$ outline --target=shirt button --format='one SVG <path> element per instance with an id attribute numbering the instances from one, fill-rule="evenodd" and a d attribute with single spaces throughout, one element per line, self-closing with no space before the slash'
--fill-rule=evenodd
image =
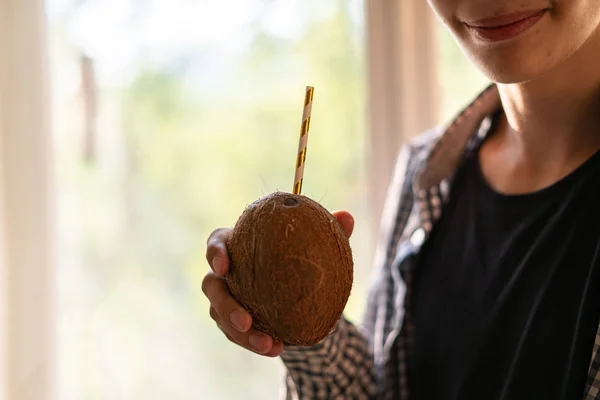
<path id="1" fill-rule="evenodd" d="M 418 228 L 413 232 L 411 236 L 410 241 L 413 246 L 418 247 L 422 245 L 424 241 L 425 237 L 425 232 L 423 228 Z"/>

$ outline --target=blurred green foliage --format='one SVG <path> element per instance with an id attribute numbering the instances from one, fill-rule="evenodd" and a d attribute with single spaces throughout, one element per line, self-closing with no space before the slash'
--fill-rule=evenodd
<path id="1" fill-rule="evenodd" d="M 441 97 L 439 107 L 440 111 L 439 116 L 439 122 L 444 123 L 448 121 L 453 117 L 464 107 L 475 98 L 475 96 L 489 84 L 489 80 L 467 59 L 448 30 L 442 24 L 438 24 L 437 35 L 440 61 L 438 72 Z"/>
<path id="2" fill-rule="evenodd" d="M 229 343 L 208 316 L 208 304 L 201 291 L 201 281 L 208 268 L 204 255 L 208 234 L 217 227 L 232 226 L 247 204 L 274 190 L 291 191 L 305 85 L 316 86 L 303 192 L 330 209 L 346 208 L 356 216 L 356 230 L 352 243 L 356 266 L 356 283 L 347 312 L 358 323 L 364 307 L 364 287 L 373 252 L 365 176 L 365 115 L 363 27 L 351 14 L 348 1 L 337 1 L 324 7 L 315 0 L 307 8 L 327 10 L 304 16 L 305 22 L 293 36 L 279 36 L 257 22 L 247 31 L 245 51 L 230 55 L 217 47 L 187 48 L 165 62 L 153 62 L 140 50 L 132 78 L 123 87 L 100 86 L 99 142 L 119 157 L 101 155 L 93 164 L 82 164 L 78 147 L 66 139 L 62 145 L 59 173 L 64 190 L 82 210 L 74 224 L 82 234 L 76 241 L 81 290 L 73 290 L 73 272 L 64 268 L 61 294 L 61 371 L 60 398 L 187 399 L 275 399 L 281 383 L 281 361 L 261 358 Z M 63 215 L 72 217 L 74 210 L 69 208 Z M 220 64 L 220 69 L 209 68 L 212 63 Z"/>

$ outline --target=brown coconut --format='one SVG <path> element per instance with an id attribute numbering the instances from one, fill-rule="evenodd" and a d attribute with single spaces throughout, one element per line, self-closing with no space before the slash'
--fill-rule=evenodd
<path id="1" fill-rule="evenodd" d="M 231 264 L 226 280 L 233 297 L 251 313 L 253 320 L 253 327 L 286 344 L 305 346 L 313 345 L 329 335 L 341 316 L 350 294 L 353 278 L 353 262 L 349 242 L 337 220 L 321 205 L 307 197 L 281 192 L 276 192 L 260 199 L 248 206 L 237 222 L 228 243 L 228 248 Z"/>

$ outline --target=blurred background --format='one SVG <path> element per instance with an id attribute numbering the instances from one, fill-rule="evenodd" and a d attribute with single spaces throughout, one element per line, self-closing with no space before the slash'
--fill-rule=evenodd
<path id="1" fill-rule="evenodd" d="M 400 129 L 406 121 L 415 120 L 414 126 L 444 123 L 488 83 L 473 69 L 441 25 L 434 21 L 422 0 L 385 1 L 343 0 L 50 0 L 0 0 L 0 24 L 3 28 L 0 79 L 1 197 L 2 283 L 0 287 L 2 359 L 0 390 L 9 399 L 125 399 L 277 399 L 283 371 L 280 360 L 264 359 L 229 344 L 212 321 L 200 285 L 208 266 L 204 258 L 206 238 L 214 228 L 232 226 L 247 204 L 274 190 L 291 190 L 305 85 L 316 86 L 303 192 L 331 210 L 344 208 L 355 214 L 356 228 L 351 243 L 354 253 L 356 282 L 345 315 L 360 324 L 374 249 L 381 201 L 393 156 L 378 158 L 377 148 L 385 147 L 394 154 L 398 143 L 419 132 Z M 413 109 L 415 98 L 428 100 L 426 113 Z M 428 68 L 413 68 L 419 58 Z"/>

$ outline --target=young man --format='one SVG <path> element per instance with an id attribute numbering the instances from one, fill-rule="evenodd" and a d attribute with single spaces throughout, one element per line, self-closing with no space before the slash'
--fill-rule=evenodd
<path id="1" fill-rule="evenodd" d="M 266 356 L 281 356 L 288 369 L 287 398 L 316 399 L 406 399 L 417 400 L 600 399 L 600 362 L 598 329 L 600 318 L 600 38 L 600 4 L 595 0 L 428 0 L 431 6 L 473 62 L 495 83 L 484 92 L 447 127 L 431 131 L 402 149 L 382 221 L 382 236 L 377 253 L 375 279 L 370 293 L 364 329 L 359 330 L 343 319 L 334 334 L 312 348 L 287 348 L 250 328 L 252 319 L 229 295 L 222 278 L 229 267 L 225 245 L 229 230 L 216 230 L 209 239 L 207 257 L 213 271 L 206 276 L 203 287 L 212 304 L 211 315 L 232 341 Z M 349 235 L 353 229 L 352 218 L 346 211 L 335 214 Z"/>

